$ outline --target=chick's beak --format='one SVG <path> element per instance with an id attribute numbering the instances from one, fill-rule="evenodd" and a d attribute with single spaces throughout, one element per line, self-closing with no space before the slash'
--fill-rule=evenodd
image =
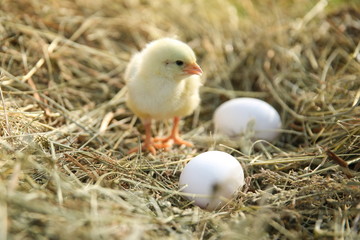
<path id="1" fill-rule="evenodd" d="M 196 74 L 194 75 L 202 75 L 203 72 L 199 65 L 196 63 L 192 63 L 187 65 L 186 65 L 183 70 L 186 74 L 192 75 Z"/>

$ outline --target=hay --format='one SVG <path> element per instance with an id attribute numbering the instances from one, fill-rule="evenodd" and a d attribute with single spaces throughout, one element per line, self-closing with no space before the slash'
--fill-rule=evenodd
<path id="1" fill-rule="evenodd" d="M 52 1 L 36 0 L 23 2 L 3 0 L 0 5 L 0 57 L 1 63 L 0 146 L 0 239 L 279 239 L 359 239 L 360 200 L 360 109 L 360 7 L 357 1 L 276 1 L 179 1 Z M 196 147 L 189 149 L 178 147 L 154 156 L 143 154 L 128 155 L 127 151 L 139 143 L 139 133 L 143 130 L 140 123 L 125 106 L 125 92 L 122 75 L 130 56 L 147 42 L 163 36 L 177 36 L 191 45 L 195 50 L 206 75 L 206 85 L 202 90 L 202 106 L 196 113 L 183 121 L 184 136 L 193 141 Z M 178 177 L 186 162 L 199 153 L 212 149 L 223 150 L 235 156 L 245 168 L 248 183 L 243 191 L 222 209 L 215 212 L 207 212 L 191 205 L 178 190 Z M 216 106 L 229 99 L 243 96 L 257 97 L 266 100 L 278 109 L 283 120 L 284 130 L 279 140 L 271 144 L 266 142 L 250 143 L 245 153 L 237 142 L 231 142 L 213 137 L 211 118 Z M 168 129 L 166 123 L 154 126 L 155 133 L 162 134 Z"/>

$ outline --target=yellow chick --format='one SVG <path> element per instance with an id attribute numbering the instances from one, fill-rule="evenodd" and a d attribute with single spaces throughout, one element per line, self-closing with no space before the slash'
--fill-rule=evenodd
<path id="1" fill-rule="evenodd" d="M 192 144 L 183 140 L 179 137 L 179 123 L 180 117 L 191 115 L 200 102 L 199 89 L 202 84 L 200 77 L 202 74 L 202 70 L 196 62 L 196 58 L 192 49 L 186 44 L 178 40 L 167 38 L 163 38 L 149 43 L 142 51 L 134 55 L 129 63 L 125 72 L 125 78 L 128 89 L 127 102 L 128 107 L 141 119 L 145 127 L 145 140 L 142 147 L 155 155 L 157 149 L 164 148 L 168 148 L 172 143 L 192 146 Z M 173 117 L 173 126 L 170 136 L 165 138 L 152 138 L 151 133 L 151 119 L 160 120 L 168 119 Z M 137 151 L 138 148 L 129 151 L 132 152 Z"/>

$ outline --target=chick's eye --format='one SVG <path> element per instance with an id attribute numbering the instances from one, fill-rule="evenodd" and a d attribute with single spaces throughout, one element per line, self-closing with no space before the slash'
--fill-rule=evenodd
<path id="1" fill-rule="evenodd" d="M 184 62 L 180 60 L 178 60 L 174 63 L 176 63 L 176 65 L 181 66 L 185 63 Z"/>

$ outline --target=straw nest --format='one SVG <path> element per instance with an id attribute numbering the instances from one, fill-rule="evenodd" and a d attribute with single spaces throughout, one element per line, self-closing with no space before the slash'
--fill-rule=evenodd
<path id="1" fill-rule="evenodd" d="M 20 1 L 2 0 L 0 7 L 0 58 L 1 62 L 0 141 L 0 239 L 251 239 L 359 239 L 360 217 L 360 140 L 360 7 L 357 1 L 262 1 L 222 1 L 218 0 L 176 1 L 69 1 Z M 177 147 L 154 156 L 146 154 L 127 154 L 128 150 L 139 143 L 139 135 L 143 130 L 139 121 L 126 107 L 123 73 L 130 56 L 149 41 L 165 36 L 176 36 L 192 46 L 205 73 L 206 83 L 201 92 L 202 104 L 193 116 L 184 119 L 182 128 L 186 138 L 196 143 L 194 148 Z M 199 153 L 214 149 L 225 151 L 237 158 L 245 169 L 247 183 L 244 189 L 221 210 L 208 212 L 191 205 L 178 191 L 179 174 L 188 160 Z M 212 114 L 217 106 L 228 99 L 245 96 L 264 99 L 277 108 L 283 120 L 283 131 L 278 141 L 250 143 L 246 146 L 213 137 Z M 167 131 L 167 123 L 158 123 L 153 130 L 160 135 Z"/>

